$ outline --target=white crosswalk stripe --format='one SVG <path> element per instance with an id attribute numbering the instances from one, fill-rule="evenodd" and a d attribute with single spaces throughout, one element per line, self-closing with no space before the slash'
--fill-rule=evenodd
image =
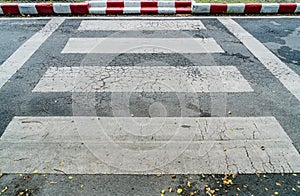
<path id="1" fill-rule="evenodd" d="M 179 20 L 173 21 L 175 20 L 163 20 L 165 21 L 157 20 L 141 20 L 139 21 L 135 20 L 129 21 L 131 20 L 112 20 L 114 21 L 108 20 L 84 20 L 86 21 L 82 21 L 78 29 L 78 30 L 83 31 L 129 31 L 152 30 L 156 30 L 154 31 L 163 30 L 201 30 L 206 29 L 202 22 L 199 20 L 185 20 L 183 21 Z"/>
<path id="2" fill-rule="evenodd" d="M 230 66 L 223 67 L 221 66 L 203 66 L 183 67 L 161 66 L 144 66 L 140 67 L 116 66 L 107 67 L 83 66 L 81 67 L 50 67 L 34 89 L 33 92 L 250 92 L 254 90 L 251 87 L 239 72 L 236 67 Z"/>
<path id="3" fill-rule="evenodd" d="M 161 172 L 166 173 L 220 173 L 229 172 L 252 173 L 265 171 L 271 173 L 284 171 L 289 172 L 300 172 L 300 156 L 288 137 L 274 117 L 235 117 L 225 118 L 221 117 L 199 118 L 187 117 L 183 118 L 179 117 L 156 118 L 130 117 L 119 118 L 107 117 L 15 117 L 9 125 L 1 139 L 0 145 L 3 157 L 0 161 L 3 172 L 31 172 L 37 168 L 40 172 L 54 173 L 53 168 L 57 168 L 62 159 L 67 163 L 63 168 L 66 173 L 85 174 L 104 173 L 131 174 L 140 173 L 153 174 Z M 131 168 L 150 168 L 150 171 L 139 171 Z M 170 155 L 176 155 L 172 161 Z M 120 169 L 114 169 L 118 165 Z M 145 150 L 143 155 L 141 149 Z M 167 161 L 165 165 L 162 160 Z M 268 133 L 272 129 L 272 134 Z M 16 159 L 22 161 L 14 161 Z"/>
<path id="4" fill-rule="evenodd" d="M 145 38 L 112 38 L 70 38 L 68 42 L 62 52 L 63 53 L 224 53 L 223 49 L 216 43 L 214 39 L 210 38 Z"/>

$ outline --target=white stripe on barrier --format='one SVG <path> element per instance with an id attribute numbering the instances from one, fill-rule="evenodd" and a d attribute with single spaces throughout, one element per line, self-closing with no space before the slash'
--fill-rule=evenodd
<path id="1" fill-rule="evenodd" d="M 278 13 L 279 5 L 278 3 L 263 3 L 262 6 L 260 13 Z"/>
<path id="2" fill-rule="evenodd" d="M 227 13 L 244 13 L 245 8 L 245 4 L 239 3 L 237 4 L 227 4 Z"/>
<path id="3" fill-rule="evenodd" d="M 35 169 L 42 173 L 55 173 L 54 168 L 63 169 L 66 174 L 148 174 L 167 173 L 178 174 L 183 173 L 187 174 L 204 173 L 212 174 L 237 173 L 265 173 L 300 172 L 300 155 L 274 117 L 236 117 L 222 118 L 215 117 L 205 118 L 183 117 L 148 118 L 140 117 L 96 117 L 68 116 L 66 117 L 14 117 L 6 129 L 0 140 L 1 155 L 0 164 L 2 173 L 32 173 Z M 63 160 L 66 164 L 61 168 L 57 165 Z M 12 161 L 19 158 L 19 161 Z M 155 140 L 150 140 L 151 136 Z M 25 154 L 26 158 L 22 159 Z"/>
<path id="4" fill-rule="evenodd" d="M 107 5 L 106 1 L 89 1 L 90 8 L 96 7 L 101 8 L 107 7 Z"/>
<path id="5" fill-rule="evenodd" d="M 71 14 L 70 3 L 53 3 L 53 7 L 54 13 L 61 14 Z"/>
<path id="6" fill-rule="evenodd" d="M 176 8 L 162 7 L 158 7 L 158 13 L 161 14 L 175 14 L 176 12 Z"/>
<path id="7" fill-rule="evenodd" d="M 129 9 L 135 8 L 139 8 L 140 10 L 141 5 L 140 1 L 124 1 L 124 8 Z"/>
<path id="8" fill-rule="evenodd" d="M 102 8 L 94 7 L 92 8 L 90 8 L 89 11 L 90 14 L 98 14 L 105 15 L 106 13 L 106 7 Z M 100 26 L 99 28 L 101 28 Z"/>
<path id="9" fill-rule="evenodd" d="M 125 14 L 140 14 L 141 10 L 139 7 L 133 7 L 127 8 L 129 7 L 124 7 L 123 12 Z"/>
<path id="10" fill-rule="evenodd" d="M 37 10 L 35 6 L 35 3 L 19 3 L 18 6 L 20 13 L 21 14 L 38 14 Z"/>
<path id="11" fill-rule="evenodd" d="M 158 8 L 162 7 L 175 8 L 175 2 L 173 1 L 158 1 Z"/>
<path id="12" fill-rule="evenodd" d="M 82 67 L 50 67 L 42 78 L 33 90 L 33 92 L 154 92 L 152 91 L 161 92 L 252 92 L 253 90 L 237 69 L 236 67 L 232 66 L 221 67 L 217 66 L 201 66 L 185 67 L 163 66 L 135 66 L 133 67 L 123 66 L 103 67 L 86 66 Z"/>
<path id="13" fill-rule="evenodd" d="M 192 9 L 193 13 L 200 13 L 198 14 L 203 13 L 210 13 L 210 3 L 195 3 L 192 5 Z"/>
<path id="14" fill-rule="evenodd" d="M 0 3 L 0 15 L 3 15 L 4 13 L 1 7 L 2 5 L 2 3 Z"/>
<path id="15" fill-rule="evenodd" d="M 203 23 L 199 20 L 185 20 L 187 21 L 179 20 L 138 20 L 140 21 L 134 20 L 116 20 L 116 19 L 112 21 L 110 20 L 83 20 L 80 25 L 78 29 L 78 30 L 82 31 L 87 30 L 91 31 L 112 30 L 116 31 L 135 30 L 199 30 L 206 29 Z M 127 12 L 130 8 L 125 8 L 123 9 Z M 138 11 L 141 8 L 137 8 Z M 92 8 L 93 11 L 95 8 Z"/>
<path id="16" fill-rule="evenodd" d="M 300 13 L 300 3 L 298 3 L 296 8 L 294 12 L 295 13 Z"/>

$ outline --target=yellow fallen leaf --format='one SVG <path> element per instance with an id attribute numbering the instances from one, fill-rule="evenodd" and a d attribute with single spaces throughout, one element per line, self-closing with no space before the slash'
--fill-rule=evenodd
<path id="1" fill-rule="evenodd" d="M 72 180 L 74 178 L 72 176 L 68 176 L 68 179 Z"/>
<path id="2" fill-rule="evenodd" d="M 161 194 L 161 196 L 164 196 L 166 194 Z"/>
<path id="3" fill-rule="evenodd" d="M 295 174 L 291 174 L 296 177 L 298 175 L 294 173 Z"/>
<path id="4" fill-rule="evenodd" d="M 237 188 L 237 191 L 240 191 L 240 188 Z"/>
<path id="5" fill-rule="evenodd" d="M 57 182 L 51 181 L 51 182 L 48 183 L 52 184 L 57 184 Z"/>
<path id="6" fill-rule="evenodd" d="M 24 175 L 21 173 L 17 175 L 21 176 L 19 177 L 22 177 Z"/>
<path id="7" fill-rule="evenodd" d="M 274 195 L 278 195 L 279 193 L 278 192 L 274 192 Z"/>
<path id="8" fill-rule="evenodd" d="M 275 186 L 280 186 L 282 185 L 278 182 L 274 183 L 277 185 Z"/>
<path id="9" fill-rule="evenodd" d="M 19 192 L 18 196 L 19 195 L 20 196 L 24 195 L 24 192 Z"/>
<path id="10" fill-rule="evenodd" d="M 34 170 L 33 173 L 33 174 L 37 174 L 38 172 L 38 170 Z"/>
<path id="11" fill-rule="evenodd" d="M 3 173 L 0 173 L 0 179 L 3 175 Z"/>
<path id="12" fill-rule="evenodd" d="M 169 192 L 172 192 L 173 190 L 170 186 L 168 189 Z"/>
<path id="13" fill-rule="evenodd" d="M 3 193 L 7 191 L 8 187 L 6 185 L 2 190 L 1 192 Z"/>
<path id="14" fill-rule="evenodd" d="M 296 190 L 293 186 L 292 190 L 295 192 L 296 192 Z"/>
<path id="15" fill-rule="evenodd" d="M 42 175 L 45 177 L 46 177 L 49 175 L 47 174 Z"/>
<path id="16" fill-rule="evenodd" d="M 61 166 L 64 166 L 65 164 L 65 162 L 61 162 Z"/>
<path id="17" fill-rule="evenodd" d="M 82 184 L 79 186 L 82 188 L 85 186 Z"/>
<path id="18" fill-rule="evenodd" d="M 189 187 L 191 187 L 191 182 L 189 180 L 187 183 L 188 188 Z"/>
<path id="19" fill-rule="evenodd" d="M 184 191 L 183 190 L 182 188 L 178 188 L 177 191 L 178 194 L 180 194 Z"/>
<path id="20" fill-rule="evenodd" d="M 231 179 L 225 179 L 227 180 L 223 180 L 223 183 L 226 185 L 232 185 L 233 183 Z"/>
<path id="21" fill-rule="evenodd" d="M 161 194 L 165 194 L 165 190 L 161 190 Z"/>
<path id="22" fill-rule="evenodd" d="M 265 190 L 266 191 L 270 190 L 266 187 Z"/>

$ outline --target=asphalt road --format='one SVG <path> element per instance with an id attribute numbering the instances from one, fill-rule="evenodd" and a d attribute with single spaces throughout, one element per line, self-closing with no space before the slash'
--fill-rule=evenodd
<path id="1" fill-rule="evenodd" d="M 166 190 L 166 195 L 175 195 L 178 188 L 183 188 L 183 196 L 193 192 L 205 195 L 208 187 L 218 195 L 298 195 L 300 190 L 300 129 L 300 17 L 228 18 L 200 17 L 176 18 L 105 18 L 62 18 L 0 19 L 0 86 L 0 174 L 0 187 L 3 195 L 16 195 L 23 191 L 33 195 L 159 195 L 162 190 Z M 224 179 L 224 173 L 238 174 Z M 172 193 L 167 192 L 169 187 L 173 189 Z"/>

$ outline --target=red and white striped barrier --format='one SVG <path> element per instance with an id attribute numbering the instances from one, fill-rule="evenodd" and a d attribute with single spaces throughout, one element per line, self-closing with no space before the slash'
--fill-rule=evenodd
<path id="1" fill-rule="evenodd" d="M 193 3 L 192 9 L 194 14 L 287 14 L 300 13 L 300 4 L 294 3 L 261 3 L 263 4 L 257 3 L 249 3 L 243 4 L 239 3 L 237 4 L 217 4 Z"/>
<path id="2" fill-rule="evenodd" d="M 0 15 L 18 15 L 22 14 L 37 15 L 71 14 L 79 15 L 88 14 L 101 14 L 105 15 L 114 14 L 193 14 L 266 14 L 291 14 L 300 13 L 300 3 L 266 3 L 258 4 L 260 3 L 232 4 L 220 4 L 198 3 L 191 1 L 153 1 L 113 0 L 101 0 L 99 1 L 90 1 L 83 3 L 4 3 L 0 4 Z"/>
<path id="3" fill-rule="evenodd" d="M 90 13 L 93 14 L 178 14 L 191 14 L 192 12 L 191 5 L 192 7 L 192 1 L 111 1 L 107 0 L 109 1 L 90 1 Z"/>
<path id="4" fill-rule="evenodd" d="M 85 2 L 87 3 L 6 3 L 0 4 L 0 14 L 9 15 L 18 15 L 22 14 L 39 15 L 43 15 L 64 14 L 77 14 L 75 15 L 88 14 L 89 12 L 89 3 Z"/>

